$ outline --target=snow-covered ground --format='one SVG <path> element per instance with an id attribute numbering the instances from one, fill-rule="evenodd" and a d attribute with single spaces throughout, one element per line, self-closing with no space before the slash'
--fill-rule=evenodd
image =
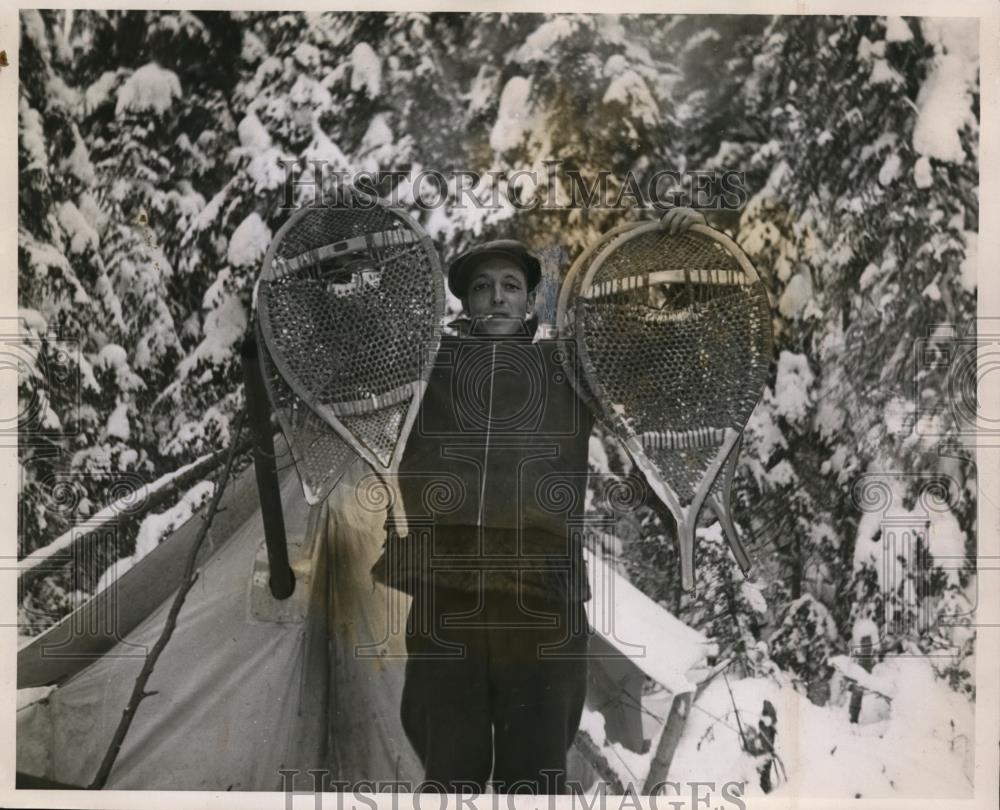
<path id="1" fill-rule="evenodd" d="M 739 728 L 756 730 L 765 699 L 775 707 L 777 719 L 775 745 L 778 762 L 771 772 L 772 789 L 768 797 L 827 798 L 971 798 L 973 794 L 974 716 L 971 705 L 934 676 L 929 659 L 918 656 L 894 659 L 876 666 L 877 677 L 894 691 L 890 701 L 874 693 L 865 693 L 858 724 L 849 723 L 849 691 L 844 687 L 827 706 L 816 706 L 789 684 L 765 678 L 750 678 L 726 681 L 718 675 L 694 704 L 668 774 L 669 781 L 681 786 L 680 791 L 667 785 L 666 794 L 686 795 L 690 783 L 744 783 L 745 797 L 764 796 L 758 770 L 769 758 L 752 756 L 741 749 Z M 581 726 L 598 744 L 606 760 L 624 785 L 632 784 L 639 793 L 656 749 L 655 740 L 647 754 L 638 754 L 617 743 L 604 740 L 604 718 L 599 712 L 585 710 Z M 643 701 L 648 725 L 651 717 L 665 718 L 669 709 L 669 692 Z M 654 718 L 647 736 L 661 729 Z"/>
<path id="2" fill-rule="evenodd" d="M 732 698 L 722 677 L 716 677 L 694 705 L 671 768 L 672 781 L 745 781 L 747 796 L 762 795 L 757 770 L 759 762 L 740 749 L 738 727 L 757 727 L 764 699 L 774 704 L 777 717 L 776 752 L 780 760 L 773 796 L 832 798 L 971 798 L 973 793 L 974 713 L 971 704 L 936 677 L 928 657 L 895 657 L 875 666 L 874 675 L 894 690 L 890 701 L 874 693 L 865 694 L 858 724 L 849 723 L 849 690 L 840 689 L 826 706 L 816 706 L 790 685 L 763 678 L 731 680 Z M 734 699 L 739 711 L 739 724 L 733 706 Z"/>

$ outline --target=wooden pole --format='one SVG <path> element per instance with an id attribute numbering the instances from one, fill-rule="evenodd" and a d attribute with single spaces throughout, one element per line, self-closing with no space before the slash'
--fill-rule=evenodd
<path id="1" fill-rule="evenodd" d="M 272 595 L 277 599 L 287 599 L 295 591 L 295 578 L 289 562 L 286 537 L 273 439 L 270 421 L 271 409 L 258 358 L 258 346 L 252 329 L 244 341 L 241 352 L 245 384 L 247 410 L 254 451 L 254 463 L 269 565 L 269 585 Z"/>
<path id="2" fill-rule="evenodd" d="M 651 763 L 643 789 L 643 795 L 649 795 L 661 787 L 666 780 L 671 763 L 683 733 L 691 706 L 693 696 L 691 692 L 674 696 L 669 714 L 663 731 L 660 736 L 656 752 Z"/>
<path id="3" fill-rule="evenodd" d="M 864 694 L 864 689 L 854 682 L 851 686 L 851 696 L 849 708 L 850 723 L 854 724 L 858 723 Z M 861 638 L 861 653 L 859 657 L 859 663 L 866 672 L 871 672 L 873 668 L 874 662 L 872 652 L 872 641 L 871 637 L 867 635 Z"/>

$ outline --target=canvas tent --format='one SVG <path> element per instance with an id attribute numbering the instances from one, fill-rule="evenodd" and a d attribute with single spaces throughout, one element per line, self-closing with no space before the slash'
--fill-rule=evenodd
<path id="1" fill-rule="evenodd" d="M 404 631 L 408 597 L 372 584 L 368 571 L 381 550 L 383 514 L 364 510 L 353 496 L 353 483 L 368 472 L 359 462 L 325 503 L 307 507 L 296 474 L 287 468 L 281 478 L 281 493 L 296 591 L 290 599 L 278 602 L 268 592 L 262 523 L 252 468 L 243 471 L 227 488 L 204 550 L 200 576 L 187 598 L 173 636 L 157 664 L 147 688 L 156 693 L 141 704 L 108 781 L 109 789 L 281 790 L 283 770 L 327 769 L 331 779 L 420 782 L 420 766 L 400 726 L 399 705 L 405 661 Z M 148 650 L 160 635 L 179 577 L 179 563 L 202 521 L 198 513 L 102 594 L 18 652 L 17 769 L 21 786 L 54 783 L 85 787 L 96 774 Z M 595 599 L 587 606 L 596 634 L 584 728 L 570 757 L 570 777 L 586 783 L 608 777 L 605 746 L 619 746 L 652 760 L 678 732 L 665 721 L 675 695 L 689 693 L 712 645 L 641 594 L 598 554 L 588 558 Z M 652 682 L 661 684 L 662 712 L 642 706 Z M 279 443 L 279 467 L 289 467 L 286 446 Z M 114 623 L 94 621 L 101 616 L 115 615 Z"/>

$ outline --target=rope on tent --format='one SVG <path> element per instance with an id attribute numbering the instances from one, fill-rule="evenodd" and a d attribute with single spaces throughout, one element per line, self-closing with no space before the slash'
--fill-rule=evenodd
<path id="1" fill-rule="evenodd" d="M 731 701 L 735 715 L 738 729 L 738 732 L 743 750 L 747 750 L 747 740 L 743 728 L 738 708 L 737 708 L 732 690 L 728 680 L 728 676 L 723 672 L 724 679 Z"/>
<path id="2" fill-rule="evenodd" d="M 131 695 L 97 774 L 87 789 L 98 790 L 104 788 L 141 701 L 157 692 L 147 692 L 145 688 L 161 653 L 171 638 L 180 611 L 188 593 L 198 579 L 198 573 L 195 569 L 198 553 L 207 535 L 217 511 L 239 449 L 239 440 L 247 418 L 247 413 L 245 408 L 237 418 L 236 427 L 232 437 L 225 465 L 198 535 L 188 552 L 183 580 L 169 611 L 162 633 L 151 650 L 137 678 Z"/>

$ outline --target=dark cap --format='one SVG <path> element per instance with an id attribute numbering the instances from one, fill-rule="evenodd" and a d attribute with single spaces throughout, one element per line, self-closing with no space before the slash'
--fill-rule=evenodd
<path id="1" fill-rule="evenodd" d="M 497 257 L 507 258 L 515 263 L 524 271 L 529 291 L 533 290 L 541 279 L 541 269 L 539 260 L 528 249 L 524 244 L 516 240 L 497 240 L 478 245 L 456 256 L 450 263 L 448 269 L 448 285 L 452 293 L 459 298 L 464 298 L 467 290 L 468 282 L 471 271 L 486 259 Z"/>

